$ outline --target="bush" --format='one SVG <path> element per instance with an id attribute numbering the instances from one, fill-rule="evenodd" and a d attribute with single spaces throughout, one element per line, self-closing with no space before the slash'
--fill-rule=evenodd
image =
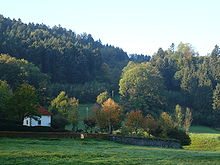
<path id="1" fill-rule="evenodd" d="M 176 128 L 172 129 L 171 129 L 167 131 L 167 137 L 170 138 L 179 140 L 181 143 L 181 145 L 189 145 L 191 144 L 191 140 L 189 136 L 186 132 L 182 130 L 179 130 Z"/>
<path id="2" fill-rule="evenodd" d="M 93 118 L 85 118 L 83 121 L 86 127 L 87 132 L 88 130 L 89 128 L 90 130 L 96 126 L 96 120 Z"/>
<path id="3" fill-rule="evenodd" d="M 68 122 L 64 117 L 57 115 L 55 115 L 52 119 L 52 128 L 57 129 L 65 130 L 65 126 L 69 123 Z"/>
<path id="4" fill-rule="evenodd" d="M 149 132 L 150 134 L 156 137 L 162 137 L 163 135 L 162 136 L 163 132 L 163 131 L 161 127 L 159 125 L 159 127 L 153 130 L 153 129 Z"/>

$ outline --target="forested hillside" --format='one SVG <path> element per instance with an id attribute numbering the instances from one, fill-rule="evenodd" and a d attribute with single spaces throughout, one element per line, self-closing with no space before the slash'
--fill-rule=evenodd
<path id="1" fill-rule="evenodd" d="M 80 98 L 81 102 L 94 102 L 96 95 L 105 90 L 118 90 L 118 83 L 122 69 L 128 62 L 129 58 L 126 52 L 119 48 L 108 45 L 104 45 L 99 41 L 95 41 L 90 34 L 77 34 L 60 26 L 55 26 L 51 28 L 43 24 L 34 24 L 32 23 L 26 24 L 20 20 L 12 20 L 9 18 L 5 18 L 0 14 L 0 53 L 8 54 L 19 59 L 24 59 L 38 66 L 41 71 L 49 75 L 51 83 L 47 88 L 51 96 L 54 96 L 58 94 L 60 90 L 66 90 L 69 95 Z M 88 96 L 90 97 L 83 97 Z"/>
<path id="2" fill-rule="evenodd" d="M 90 34 L 77 34 L 60 26 L 49 27 L 43 24 L 23 23 L 19 20 L 4 18 L 1 14 L 0 19 L 0 54 L 0 78 L 2 86 L 2 90 L 6 95 L 0 95 L 3 99 L 8 94 L 20 89 L 22 84 L 28 84 L 36 88 L 36 91 L 40 105 L 49 107 L 51 101 L 57 96 L 61 104 L 62 102 L 61 95 L 63 92 L 63 98 L 71 98 L 75 97 L 79 103 L 95 103 L 98 95 L 106 99 L 110 97 L 110 93 L 116 95 L 120 95 L 120 99 L 116 100 L 122 108 L 124 114 L 131 111 L 140 110 L 144 115 L 151 114 L 157 119 L 162 112 L 168 112 L 171 116 L 175 116 L 175 107 L 179 107 L 184 114 L 187 110 L 191 110 L 194 124 L 217 126 L 220 122 L 220 48 L 216 45 L 211 53 L 203 57 L 197 53 L 189 43 L 181 43 L 176 46 L 173 43 L 167 50 L 159 49 L 152 57 L 148 56 L 133 54 L 128 56 L 122 49 L 109 45 L 103 45 L 100 40 L 95 41 Z M 185 116 L 180 117 L 182 121 Z"/>
<path id="3" fill-rule="evenodd" d="M 152 57 L 149 63 L 136 64 L 130 61 L 127 66 L 123 69 L 122 78 L 120 81 L 120 86 L 121 102 L 127 112 L 134 109 L 140 109 L 146 114 L 150 113 L 158 116 L 161 112 L 165 111 L 170 113 L 174 113 L 175 106 L 179 104 L 182 108 L 182 112 L 187 107 L 192 110 L 194 124 L 208 125 L 215 126 L 219 125 L 220 119 L 220 51 L 219 47 L 216 45 L 212 52 L 206 56 L 200 56 L 193 48 L 190 44 L 180 43 L 176 48 L 173 43 L 169 49 L 165 50 L 161 48 Z"/>

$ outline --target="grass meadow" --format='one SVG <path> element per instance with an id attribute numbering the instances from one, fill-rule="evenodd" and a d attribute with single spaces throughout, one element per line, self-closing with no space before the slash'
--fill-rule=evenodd
<path id="1" fill-rule="evenodd" d="M 79 164 L 138 164 L 147 164 L 162 165 L 160 164 L 168 165 L 172 164 L 187 165 L 195 164 L 196 165 L 208 165 L 206 164 L 214 165 L 220 164 L 220 152 L 206 151 L 196 151 L 180 149 L 172 149 L 162 148 L 146 147 L 127 145 L 120 144 L 112 142 L 106 141 L 71 139 L 56 139 L 52 140 L 44 139 L 10 139 L 4 138 L 0 140 L 0 165 L 11 164 Z"/>
<path id="2" fill-rule="evenodd" d="M 162 165 L 220 165 L 220 133 L 213 130 L 209 128 L 203 127 L 206 131 L 202 133 L 198 130 L 202 127 L 192 127 L 193 133 L 191 133 L 192 143 L 190 146 L 184 146 L 184 149 L 178 149 L 162 148 L 126 145 L 104 140 L 78 139 L 23 139 L 15 138 L 17 139 L 1 138 L 0 141 L 0 164 L 4 165 L 25 164 L 23 165 L 56 164 L 80 164 L 84 165 L 91 164 L 97 165 L 102 164 L 109 164 L 141 165 L 145 164 Z"/>

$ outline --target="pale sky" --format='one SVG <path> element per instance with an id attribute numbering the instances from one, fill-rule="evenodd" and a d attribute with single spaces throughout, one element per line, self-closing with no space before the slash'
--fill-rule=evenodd
<path id="1" fill-rule="evenodd" d="M 0 12 L 3 16 L 17 19 L 20 18 L 23 22 L 27 23 L 31 22 L 49 25 L 51 27 L 59 24 L 66 29 L 70 29 L 77 33 L 90 33 L 96 40 L 101 39 L 103 45 L 107 43 L 121 48 L 129 54 L 135 53 L 142 54 L 151 55 L 158 50 L 159 46 L 166 50 L 174 42 L 176 46 L 180 42 L 191 43 L 195 49 L 201 55 L 205 55 L 210 52 L 216 44 L 220 45 L 220 0 L 0 0 Z"/>

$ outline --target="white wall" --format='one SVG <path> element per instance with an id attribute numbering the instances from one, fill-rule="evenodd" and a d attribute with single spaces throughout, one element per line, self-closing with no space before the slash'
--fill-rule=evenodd
<path id="1" fill-rule="evenodd" d="M 23 124 L 23 125 L 30 126 L 49 126 L 50 128 L 51 124 L 51 116 L 44 116 L 44 115 L 40 117 L 35 117 L 35 119 L 34 118 L 30 118 L 30 117 L 24 119 Z M 41 122 L 39 125 L 39 121 L 41 121 Z M 35 120 L 36 118 L 38 120 Z"/>
<path id="2" fill-rule="evenodd" d="M 28 117 L 29 118 L 26 117 L 23 122 L 23 125 L 28 126 L 30 126 L 30 118 Z"/>

